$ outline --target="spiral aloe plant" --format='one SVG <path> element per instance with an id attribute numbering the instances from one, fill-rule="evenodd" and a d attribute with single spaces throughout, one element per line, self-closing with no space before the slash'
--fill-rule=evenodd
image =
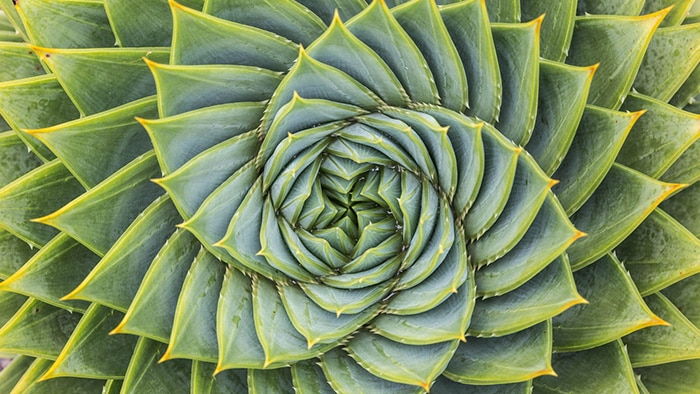
<path id="1" fill-rule="evenodd" d="M 700 66 L 700 4 L 692 0 L 322 0 L 0 0 L 0 131 L 0 271 L 0 352 L 15 360 L 0 374 L 0 392 L 23 393 L 332 393 L 357 393 L 698 392 L 700 385 L 700 144 Z"/>

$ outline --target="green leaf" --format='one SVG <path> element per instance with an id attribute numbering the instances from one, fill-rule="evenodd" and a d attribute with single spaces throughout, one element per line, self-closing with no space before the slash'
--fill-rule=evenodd
<path id="1" fill-rule="evenodd" d="M 231 22 L 190 9 L 172 1 L 170 3 L 173 16 L 173 32 L 172 41 L 171 64 L 175 65 L 196 64 L 222 64 L 252 66 L 275 71 L 287 71 L 297 57 L 298 49 L 297 45 L 286 39 L 269 32 L 237 23 Z"/>
<path id="2" fill-rule="evenodd" d="M 587 350 L 570 353 L 554 353 L 551 362 L 556 369 L 558 377 L 542 377 L 534 380 L 535 391 L 545 393 L 552 393 L 577 392 L 583 390 L 591 392 L 614 392 L 639 393 L 635 380 L 635 376 L 629 361 L 625 347 L 619 339 L 606 345 Z"/>
<path id="3" fill-rule="evenodd" d="M 272 97 L 266 111 L 266 117 L 263 122 L 263 130 L 268 130 L 268 125 L 281 109 L 297 95 L 311 99 L 321 99 L 353 105 L 365 109 L 373 109 L 383 104 L 380 98 L 370 90 L 342 71 L 311 58 L 302 47 L 296 62 L 282 81 Z"/>
<path id="4" fill-rule="evenodd" d="M 290 394 L 295 394 L 296 392 L 290 383 L 292 382 L 292 375 L 290 369 L 286 368 L 282 368 L 278 369 L 268 370 L 252 369 L 248 370 L 248 385 L 250 394 L 265 394 L 269 393 Z"/>
<path id="5" fill-rule="evenodd" d="M 216 365 L 200 361 L 194 361 L 192 368 L 191 393 L 214 394 L 222 394 L 238 392 L 248 392 L 247 382 L 248 371 L 244 369 L 240 369 L 224 371 L 215 371 Z"/>
<path id="6" fill-rule="evenodd" d="M 335 393 L 328 382 L 319 363 L 310 360 L 306 361 L 301 361 L 296 363 L 291 366 L 293 385 L 295 389 L 295 393 L 302 394 L 331 394 Z"/>
<path id="7" fill-rule="evenodd" d="M 158 171 L 156 159 L 153 153 L 147 153 L 137 158 L 130 163 L 90 190 L 53 213 L 36 220 L 41 223 L 48 224 L 57 228 L 74 238 L 100 256 L 104 255 L 127 227 L 162 191 L 148 179 Z"/>
<path id="8" fill-rule="evenodd" d="M 252 283 L 252 291 L 253 315 L 257 334 L 265 354 L 264 368 L 276 363 L 291 363 L 312 358 L 327 351 L 333 347 L 337 346 L 337 343 L 312 345 L 313 341 L 307 340 L 300 332 L 296 330 L 285 309 L 279 293 L 274 283 L 266 279 L 256 277 Z"/>
<path id="9" fill-rule="evenodd" d="M 502 88 L 500 71 L 485 2 L 481 1 L 462 1 L 440 7 L 440 14 L 461 59 L 469 86 L 469 98 L 470 108 L 465 109 L 465 113 L 493 124 L 498 117 L 501 105 Z"/>
<path id="10" fill-rule="evenodd" d="M 348 352 L 352 358 L 371 373 L 393 382 L 418 386 L 427 391 L 434 380 L 442 373 L 453 354 L 459 341 L 455 340 L 427 345 L 410 345 L 392 341 L 381 336 L 362 331 L 352 338 L 348 344 Z"/>
<path id="11" fill-rule="evenodd" d="M 468 238 L 475 239 L 479 237 L 493 225 L 507 203 L 517 168 L 518 158 L 523 148 L 518 148 L 501 136 L 499 132 L 486 124 L 482 129 L 482 134 L 484 146 L 484 176 L 475 203 L 467 213 L 465 220 L 465 232 Z"/>
<path id="12" fill-rule="evenodd" d="M 332 25 L 332 21 L 337 10 L 338 16 L 344 20 L 349 19 L 361 11 L 367 6 L 367 2 L 363 0 L 330 0 L 322 2 L 319 2 L 315 0 L 297 0 L 297 2 L 303 4 L 308 9 L 321 18 L 327 25 Z"/>
<path id="13" fill-rule="evenodd" d="M 545 15 L 541 28 L 540 49 L 540 57 L 558 62 L 563 62 L 567 55 L 573 33 L 577 2 L 573 0 L 547 1 L 532 0 L 521 0 L 520 4 L 523 22 L 535 19 L 541 15 Z"/>
<path id="14" fill-rule="evenodd" d="M 346 122 L 339 122 L 367 112 L 359 107 L 327 100 L 303 98 L 297 93 L 292 95 L 291 100 L 280 108 L 266 132 L 260 149 L 260 160 L 265 162 L 265 188 L 269 187 L 270 182 L 279 174 L 284 164 L 292 160 L 293 156 L 308 146 L 322 139 L 331 128 L 338 128 Z"/>
<path id="15" fill-rule="evenodd" d="M 27 394 L 38 394 L 64 392 L 69 392 L 77 394 L 88 394 L 101 392 L 104 384 L 103 380 L 67 378 L 60 378 L 56 379 L 42 380 L 44 374 L 51 364 L 51 361 L 44 359 L 36 359 L 29 367 L 25 373 L 14 387 L 12 392 Z"/>
<path id="16" fill-rule="evenodd" d="M 700 303 L 696 302 L 697 292 L 700 287 L 700 275 L 694 275 L 663 290 L 662 294 L 670 300 L 691 322 L 697 326 L 700 326 Z"/>
<path id="17" fill-rule="evenodd" d="M 641 294 L 645 296 L 665 288 L 692 275 L 700 272 L 700 240 L 672 217 L 660 209 L 656 209 L 616 250 L 618 257 L 624 262 Z"/>
<path id="18" fill-rule="evenodd" d="M 254 158 L 258 151 L 259 140 L 257 134 L 252 131 L 229 139 L 210 148 L 199 154 L 173 172 L 162 178 L 157 180 L 158 184 L 165 189 L 184 218 L 191 218 L 201 205 L 211 193 L 243 166 Z"/>
<path id="19" fill-rule="evenodd" d="M 83 188 L 59 160 L 55 160 L 31 171 L 0 189 L 0 224 L 3 228 L 31 245 L 39 247 L 47 242 L 57 234 L 56 230 L 32 220 L 48 214 L 64 205 L 83 192 Z"/>
<path id="20" fill-rule="evenodd" d="M 574 227 L 568 219 L 563 209 L 554 195 L 550 192 L 532 224 L 518 244 L 509 252 L 492 264 L 487 266 L 479 267 L 475 276 L 478 294 L 486 296 L 496 296 L 515 289 L 533 277 L 567 249 L 574 241 L 586 235 Z"/>
<path id="21" fill-rule="evenodd" d="M 661 179 L 666 181 L 689 184 L 691 185 L 700 180 L 700 144 L 696 141 L 684 152 L 662 176 Z"/>
<path id="22" fill-rule="evenodd" d="M 647 48 L 657 27 L 668 11 L 664 10 L 653 14 L 637 17 L 602 16 L 594 15 L 577 18 L 567 63 L 580 66 L 588 66 L 598 63 L 600 64 L 592 80 L 588 103 L 607 108 L 614 109 L 619 108 L 632 85 Z M 640 9 L 644 2 L 639 0 L 632 0 L 638 2 Z M 606 2 L 599 2 L 603 4 L 610 3 L 615 7 L 618 3 Z M 594 11 L 587 11 L 591 13 L 599 13 Z"/>
<path id="23" fill-rule="evenodd" d="M 678 90 L 670 100 L 669 103 L 680 108 L 682 108 L 689 104 L 694 103 L 696 95 L 700 94 L 700 67 L 698 65 L 682 84 Z"/>
<path id="24" fill-rule="evenodd" d="M 151 149 L 150 140 L 134 117 L 157 117 L 155 98 L 149 97 L 94 115 L 82 118 L 55 126 L 26 131 L 45 144 L 60 158 L 62 162 L 87 189 L 93 187 L 140 155 Z"/>
<path id="25" fill-rule="evenodd" d="M 9 393 L 17 384 L 25 373 L 30 367 L 34 360 L 32 357 L 26 356 L 18 356 L 13 359 L 11 363 L 4 368 L 0 373 L 0 390 Z"/>
<path id="26" fill-rule="evenodd" d="M 184 65 L 186 66 L 159 64 L 148 61 L 148 65 L 152 71 L 158 93 L 158 106 L 161 117 L 167 117 L 202 108 L 220 104 L 239 102 L 260 101 L 269 99 L 282 79 L 279 73 L 250 66 L 228 65 L 206 65 L 200 66 Z M 229 88 L 236 85 L 236 89 Z"/>
<path id="27" fill-rule="evenodd" d="M 522 24 L 492 24 L 491 28 L 498 58 L 503 86 L 503 93 L 501 110 L 495 125 L 501 133 L 517 145 L 524 146 L 530 138 L 535 125 L 538 101 L 539 77 L 539 42 L 542 19 L 536 19 L 530 22 Z"/>
<path id="28" fill-rule="evenodd" d="M 240 265 L 248 270 L 260 273 L 269 278 L 282 281 L 288 278 L 270 264 L 266 258 L 259 253 L 263 248 L 261 235 L 262 231 L 264 204 L 260 177 L 252 178 L 258 175 L 253 166 L 249 165 L 240 170 L 217 190 L 218 195 L 212 194 L 199 209 L 206 214 L 203 220 L 195 224 L 201 228 L 193 227 L 197 236 L 202 240 L 202 232 L 206 232 L 206 240 L 211 243 L 218 241 L 213 245 L 226 250 Z M 193 220 L 197 220 L 198 216 L 194 215 Z M 206 205 L 211 203 L 212 207 Z"/>
<path id="29" fill-rule="evenodd" d="M 431 392 L 439 394 L 528 394 L 532 393 L 532 380 L 519 383 L 495 385 L 468 385 L 453 381 L 442 375 L 435 382 L 431 388 Z"/>
<path id="30" fill-rule="evenodd" d="M 618 156 L 616 161 L 653 177 L 657 178 L 666 172 L 681 155 L 696 141 L 700 138 L 700 116 L 683 111 L 665 103 L 644 95 L 631 93 L 621 109 L 629 111 L 645 111 L 644 115 L 634 124 Z"/>
<path id="31" fill-rule="evenodd" d="M 205 250 L 201 248 L 189 270 L 182 287 L 173 319 L 173 326 L 167 350 L 160 361 L 170 360 L 176 358 L 183 358 L 216 363 L 218 353 L 216 323 L 218 298 L 221 290 L 226 266 Z"/>
<path id="32" fill-rule="evenodd" d="M 1 291 L 0 294 L 0 327 L 6 324 L 14 315 L 25 303 L 28 298 L 22 295 L 5 291 Z"/>
<path id="33" fill-rule="evenodd" d="M 20 354 L 50 359 L 55 359 L 59 354 L 71 335 L 82 315 L 52 306 L 30 298 L 0 330 L 0 351 L 4 353 Z"/>
<path id="34" fill-rule="evenodd" d="M 554 334 L 554 346 L 557 351 L 581 351 L 608 343 L 634 331 L 654 325 L 665 324 L 665 322 L 651 312 L 642 299 L 632 280 L 615 257 L 609 254 L 573 275 L 581 296 L 588 300 L 589 305 L 578 305 L 553 318 Z"/>
<path id="35" fill-rule="evenodd" d="M 31 258 L 35 251 L 33 245 L 26 242 L 4 230 L 0 229 L 0 253 L 3 257 L 0 261 L 0 278 L 5 279 L 12 275 L 19 269 Z"/>
<path id="36" fill-rule="evenodd" d="M 0 42 L 0 71 L 0 82 L 10 81 L 18 79 L 34 77 L 45 73 L 43 68 L 38 58 L 28 45 L 21 43 Z"/>
<path id="37" fill-rule="evenodd" d="M 521 14 L 520 9 L 520 3 L 515 0 L 486 0 L 484 1 L 489 12 L 489 18 L 491 21 L 503 23 L 515 23 L 520 21 Z"/>
<path id="38" fill-rule="evenodd" d="M 44 246 L 17 271 L 0 284 L 0 290 L 12 291 L 26 295 L 64 309 L 83 312 L 87 307 L 87 303 L 80 301 L 62 301 L 61 299 L 79 285 L 83 278 L 99 262 L 99 257 L 76 241 L 64 234 L 59 234 Z"/>
<path id="39" fill-rule="evenodd" d="M 663 183 L 621 165 L 615 164 L 594 194 L 571 218 L 575 226 L 591 235 L 576 243 L 568 249 L 573 270 L 577 270 L 593 262 L 615 247 L 621 242 L 667 197 L 679 189 L 683 185 Z M 620 194 L 619 190 L 626 190 L 625 194 Z"/>
<path id="40" fill-rule="evenodd" d="M 468 106 L 468 89 L 465 71 L 457 50 L 442 19 L 437 5 L 433 1 L 415 0 L 391 9 L 393 15 L 425 57 L 435 81 L 442 106 L 460 112 Z"/>
<path id="41" fill-rule="evenodd" d="M 104 379 L 119 379 L 123 378 L 136 343 L 137 337 L 123 335 L 109 336 L 108 334 L 111 330 L 122 318 L 122 314 L 103 306 L 92 304 L 74 330 L 70 338 L 54 363 L 41 379 L 48 379 L 58 377 L 70 377 Z"/>
<path id="42" fill-rule="evenodd" d="M 474 266 L 488 265 L 507 253 L 519 242 L 531 225 L 555 182 L 543 172 L 530 155 L 519 155 L 516 172 L 511 189 L 510 195 L 503 211 L 493 225 L 478 239 L 473 242 L 468 248 Z"/>
<path id="43" fill-rule="evenodd" d="M 253 0 L 234 1 L 230 0 L 207 0 L 203 12 L 217 17 L 252 26 L 268 32 L 275 33 L 292 41 L 307 46 L 315 39 L 324 32 L 326 26 L 320 18 L 296 2 L 289 0 L 280 0 L 270 3 Z"/>
<path id="44" fill-rule="evenodd" d="M 56 79 L 54 75 L 45 75 L 0 83 L 0 114 L 14 130 L 18 132 L 18 136 L 44 161 L 52 159 L 53 155 L 46 147 L 33 137 L 21 131 L 25 129 L 33 129 L 51 126 L 77 118 L 80 114 Z M 41 102 L 36 102 L 35 97 L 42 97 Z"/>
<path id="45" fill-rule="evenodd" d="M 635 370 L 641 376 L 641 380 L 647 388 L 655 393 L 663 393 L 667 394 L 678 393 L 697 393 L 698 387 L 700 387 L 700 360 L 692 360 L 663 364 L 649 367 L 639 368 Z"/>
<path id="46" fill-rule="evenodd" d="M 344 313 L 349 314 L 359 313 L 375 304 L 387 296 L 392 290 L 396 281 L 389 281 L 372 286 L 356 289 L 341 289 L 328 286 L 310 283 L 301 283 L 299 284 L 303 291 L 315 302 L 325 310 L 336 313 L 338 316 Z"/>
<path id="47" fill-rule="evenodd" d="M 443 375 L 450 379 L 465 384 L 474 384 L 478 385 L 493 384 L 514 383 L 528 380 L 538 376 L 555 374 L 550 364 L 551 350 L 551 321 L 546 321 L 530 328 L 515 333 L 507 336 L 491 338 L 469 338 L 465 344 L 461 342 Z"/>
<path id="48" fill-rule="evenodd" d="M 475 290 L 472 281 L 465 281 L 458 290 L 432 309 L 421 313 L 408 315 L 382 314 L 373 320 L 369 326 L 370 331 L 397 342 L 413 345 L 425 345 L 456 340 L 466 341 L 464 336 L 471 318 L 475 298 L 474 294 Z"/>
<path id="49" fill-rule="evenodd" d="M 483 123 L 475 123 L 465 116 L 437 106 L 425 106 L 416 108 L 432 116 L 442 125 L 448 127 L 447 135 L 455 155 L 457 174 L 456 189 L 452 203 L 455 214 L 461 217 L 465 214 L 474 202 L 479 190 L 484 171 L 484 152 L 482 140 L 482 133 Z"/>
<path id="50" fill-rule="evenodd" d="M 69 1 L 60 3 L 50 0 L 23 0 L 21 4 L 15 3 L 15 7 L 25 27 L 31 42 L 35 45 L 51 48 L 90 48 L 111 47 L 115 41 L 102 2 L 86 1 Z"/>
<path id="51" fill-rule="evenodd" d="M 642 114 L 642 112 L 630 113 L 624 113 L 591 106 L 586 106 L 571 146 L 561 165 L 551 177 L 561 181 L 552 188 L 569 215 L 580 208 L 601 183 L 613 164 L 615 159 L 632 127 Z"/>
<path id="52" fill-rule="evenodd" d="M 323 63 L 343 71 L 378 95 L 384 101 L 391 105 L 404 106 L 408 103 L 409 99 L 399 80 L 382 58 L 368 46 L 352 34 L 338 17 L 334 17 L 330 26 L 308 49 L 309 56 Z"/>
<path id="53" fill-rule="evenodd" d="M 700 329 L 691 322 L 665 297 L 658 293 L 645 298 L 651 308 L 670 324 L 670 327 L 666 326 L 653 327 L 633 333 L 623 338 L 628 349 L 632 366 L 641 367 L 700 358 Z"/>
<path id="54" fill-rule="evenodd" d="M 217 311 L 216 328 L 219 349 L 218 362 L 215 373 L 232 368 L 249 368 L 258 369 L 263 368 L 266 361 L 264 351 L 257 336 L 254 318 L 251 278 L 233 268 L 228 268 L 225 273 Z"/>
<path id="55" fill-rule="evenodd" d="M 172 28 L 172 18 L 167 0 L 154 0 L 146 2 L 138 0 L 104 0 L 104 6 L 118 46 L 126 47 L 169 46 L 171 42 Z"/>
<path id="56" fill-rule="evenodd" d="M 550 175 L 554 173 L 563 160 L 573 141 L 584 111 L 589 88 L 595 71 L 598 67 L 594 66 L 584 68 L 574 67 L 558 63 L 541 60 L 538 97 L 538 111 L 532 137 L 527 145 L 527 150 L 537 161 L 546 174 Z M 545 2 L 535 1 L 539 4 L 560 4 L 560 2 Z M 547 17 L 543 23 L 547 24 Z"/>
<path id="57" fill-rule="evenodd" d="M 321 358 L 321 366 L 328 381 L 332 388 L 339 392 L 374 393 L 387 392 L 399 394 L 416 394 L 424 392 L 421 388 L 409 385 L 393 382 L 374 375 L 366 370 L 352 358 L 338 348 L 336 348 L 324 354 Z"/>
<path id="58" fill-rule="evenodd" d="M 259 125 L 265 106 L 261 103 L 244 102 L 213 106 L 162 119 L 154 120 L 137 119 L 145 128 L 152 140 L 159 163 L 164 174 L 169 174 L 205 150 L 236 136 L 255 129 Z"/>
<path id="59" fill-rule="evenodd" d="M 27 147 L 14 131 L 7 131 L 5 132 L 0 132 L 0 187 L 4 186 L 35 168 L 39 167 L 43 163 L 39 157 L 28 151 Z"/>
<path id="60" fill-rule="evenodd" d="M 169 341 L 178 298 L 186 275 L 201 245 L 197 242 L 192 234 L 184 230 L 176 230 L 161 249 L 153 260 L 121 323 L 113 330 L 112 334 L 129 334 L 147 337 L 165 343 Z"/>
<path id="61" fill-rule="evenodd" d="M 216 365 L 199 361 L 192 362 L 192 380 L 191 391 L 195 393 L 214 394 L 221 394 L 243 392 L 248 392 L 248 372 L 244 369 L 237 369 L 219 372 L 214 376 Z"/>
<path id="62" fill-rule="evenodd" d="M 123 48 L 89 49 L 54 49 L 33 47 L 34 51 L 44 60 L 55 74 L 58 81 L 81 113 L 85 115 L 92 115 L 156 93 L 156 88 L 153 77 L 143 59 L 147 61 L 167 61 L 169 54 L 168 48 L 145 48 L 133 49 Z"/>
<path id="63" fill-rule="evenodd" d="M 348 22 L 347 27 L 353 34 L 378 54 L 389 66 L 407 92 L 412 101 L 437 104 L 439 102 L 438 89 L 435 83 L 428 63 L 416 44 L 402 27 L 384 2 L 380 1 L 375 1 Z"/>
<path id="64" fill-rule="evenodd" d="M 498 297 L 485 298 L 476 302 L 468 333 L 474 336 L 499 336 L 511 334 L 556 316 L 571 307 L 578 304 L 586 304 L 586 300 L 578 294 L 566 255 L 562 255 L 533 278 L 516 289 Z"/>
<path id="65" fill-rule="evenodd" d="M 700 201 L 700 182 L 695 182 L 689 187 L 681 191 L 662 203 L 660 207 L 672 216 L 697 237 L 700 237 L 700 210 L 697 201 Z"/>
<path id="66" fill-rule="evenodd" d="M 401 315 L 412 315 L 430 311 L 435 308 L 452 294 L 458 292 L 458 288 L 466 286 L 466 293 L 471 293 L 474 287 L 472 274 L 468 266 L 465 239 L 462 231 L 457 228 L 454 246 L 450 250 L 444 260 L 434 272 L 420 283 L 415 286 L 396 292 L 389 300 L 384 309 L 386 313 Z"/>
<path id="67" fill-rule="evenodd" d="M 660 28 L 653 36 L 634 82 L 634 88 L 641 93 L 655 98 L 661 101 L 668 102 L 692 73 L 700 61 L 700 23 L 675 27 Z"/>
<path id="68" fill-rule="evenodd" d="M 173 360 L 163 363 L 157 363 L 165 351 L 166 345 L 142 337 L 138 341 L 126 374 L 122 388 L 122 392 L 126 393 L 159 392 L 164 392 L 176 394 L 185 394 L 190 392 L 191 360 Z"/>
<path id="69" fill-rule="evenodd" d="M 613 2 L 602 0 L 579 0 L 578 4 L 577 13 L 581 14 L 585 13 L 592 14 L 633 15 L 639 15 L 643 8 L 645 0 L 622 0 Z"/>
<path id="70" fill-rule="evenodd" d="M 350 335 L 372 319 L 379 313 L 380 304 L 376 304 L 356 314 L 343 314 L 339 315 L 321 308 L 296 285 L 290 284 L 278 286 L 278 290 L 288 316 L 295 329 L 306 338 L 308 347 L 312 347 L 315 343 L 333 343 Z"/>
<path id="71" fill-rule="evenodd" d="M 129 226 L 80 285 L 64 298 L 67 299 L 81 299 L 109 306 L 124 313 L 132 301 L 146 272 L 159 251 L 173 232 L 173 228 L 179 219 L 175 209 L 168 197 L 164 196 L 156 200 L 145 209 Z"/>

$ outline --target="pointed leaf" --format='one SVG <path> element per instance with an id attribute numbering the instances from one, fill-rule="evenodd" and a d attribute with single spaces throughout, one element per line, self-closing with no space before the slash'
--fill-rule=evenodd
<path id="1" fill-rule="evenodd" d="M 31 258 L 35 251 L 33 245 L 26 242 L 4 230 L 0 229 L 0 253 L 3 257 L 0 261 L 0 278 L 5 279 L 12 275 L 20 268 Z"/>
<path id="2" fill-rule="evenodd" d="M 575 226 L 591 235 L 581 240 L 568 249 L 569 255 L 573 270 L 577 270 L 591 263 L 615 247 L 621 242 L 668 196 L 679 189 L 682 185 L 663 183 L 621 165 L 615 164 L 594 194 L 571 218 Z M 620 195 L 619 190 L 627 190 L 624 194 Z"/>
<path id="3" fill-rule="evenodd" d="M 281 80 L 280 74 L 272 71 L 260 69 L 259 67 L 231 65 L 179 66 L 160 64 L 148 62 L 155 81 L 155 86 L 158 93 L 158 106 L 161 117 L 167 117 L 202 108 L 220 104 L 266 100 L 271 97 Z M 230 86 L 237 86 L 232 90 Z"/>
<path id="4" fill-rule="evenodd" d="M 588 103 L 607 108 L 615 109 L 619 108 L 631 87 L 653 34 L 668 10 L 664 10 L 653 14 L 637 17 L 600 16 L 596 15 L 577 17 L 567 63 L 580 66 L 588 66 L 601 63 L 592 81 Z M 643 6 L 643 1 L 636 0 L 639 4 Z M 613 2 L 599 2 L 604 4 Z M 588 11 L 592 13 L 600 13 L 593 11 Z"/>
<path id="5" fill-rule="evenodd" d="M 243 369 L 238 369 L 218 372 L 214 377 L 216 365 L 199 361 L 194 361 L 192 368 L 191 392 L 195 393 L 210 394 L 223 394 L 237 392 L 248 392 L 247 381 L 247 370 Z"/>
<path id="6" fill-rule="evenodd" d="M 81 113 L 85 115 L 91 115 L 156 93 L 154 79 L 143 59 L 162 62 L 167 61 L 169 54 L 168 49 L 156 48 L 132 49 L 120 48 L 96 49 L 64 49 L 32 48 L 48 64 L 55 74 L 59 82 Z"/>
<path id="7" fill-rule="evenodd" d="M 331 387 L 328 382 L 319 363 L 310 360 L 295 363 L 291 367 L 292 376 L 295 393 L 302 394 L 312 394 L 316 393 L 321 394 L 332 394 L 336 392 Z"/>
<path id="8" fill-rule="evenodd" d="M 76 326 L 82 315 L 52 306 L 30 298 L 0 330 L 0 349 L 3 353 L 20 354 L 50 359 L 55 359 L 63 348 Z"/>
<path id="9" fill-rule="evenodd" d="M 515 25 L 491 25 L 492 32 L 497 53 L 503 86 L 503 95 L 501 109 L 498 119 L 495 125 L 502 134 L 518 145 L 524 146 L 530 138 L 535 124 L 538 103 L 539 61 L 539 41 L 542 19 L 536 19 L 527 23 Z"/>
<path id="10" fill-rule="evenodd" d="M 428 390 L 432 382 L 442 373 L 453 354 L 459 341 L 455 340 L 428 345 L 409 345 L 396 342 L 364 331 L 359 333 L 349 341 L 347 349 L 351 357 L 371 373 L 393 382 L 418 386 Z"/>
<path id="11" fill-rule="evenodd" d="M 526 328 L 558 315 L 574 305 L 587 303 L 578 293 L 566 255 L 562 255 L 533 278 L 518 288 L 501 296 L 484 299 L 477 301 L 472 317 L 472 322 L 469 327 L 469 334 L 476 336 L 498 336 L 510 334 Z"/>
<path id="12" fill-rule="evenodd" d="M 504 337 L 486 338 L 469 338 L 466 343 L 461 343 L 443 374 L 450 379 L 465 384 L 492 384 L 513 383 L 528 380 L 543 375 L 550 375 L 554 373 L 550 364 L 551 352 L 551 322 L 547 321 L 532 327 Z"/>
<path id="13" fill-rule="evenodd" d="M 573 33 L 577 1 L 573 0 L 553 1 L 525 0 L 521 0 L 520 3 L 523 21 L 533 20 L 541 15 L 545 15 L 542 26 L 540 43 L 541 47 L 540 54 L 542 58 L 558 62 L 563 62 L 567 55 Z"/>
<path id="14" fill-rule="evenodd" d="M 624 262 L 641 294 L 647 295 L 665 288 L 692 275 L 700 272 L 700 240 L 691 233 L 672 217 L 660 209 L 656 209 L 616 250 L 618 257 Z"/>
<path id="15" fill-rule="evenodd" d="M 358 313 L 368 308 L 386 297 L 391 291 L 395 283 L 391 281 L 376 285 L 358 289 L 341 289 L 328 286 L 308 283 L 299 283 L 302 290 L 315 302 L 325 310 L 336 313 L 338 315 L 345 313 L 350 314 Z"/>
<path id="16" fill-rule="evenodd" d="M 37 358 L 13 388 L 12 392 L 33 394 L 40 393 L 72 392 L 78 394 L 87 394 L 101 391 L 105 382 L 102 380 L 75 378 L 65 378 L 42 380 L 43 375 L 50 366 L 52 362 L 45 359 Z"/>
<path id="17" fill-rule="evenodd" d="M 552 176 L 561 182 L 552 188 L 569 215 L 570 215 L 582 206 L 603 180 L 611 167 L 627 136 L 633 126 L 644 112 L 626 113 L 612 111 L 592 106 L 586 106 L 575 136 L 569 150 L 560 166 Z"/>
<path id="18" fill-rule="evenodd" d="M 200 246 L 192 234 L 184 230 L 176 230 L 161 249 L 149 268 L 121 323 L 114 329 L 113 333 L 138 335 L 147 337 L 167 344 L 170 335 L 178 299 L 185 277 L 193 261 Z"/>
<path id="19" fill-rule="evenodd" d="M 542 169 L 549 175 L 553 174 L 560 164 L 570 147 L 574 139 L 585 108 L 586 100 L 592 78 L 597 67 L 580 68 L 553 62 L 540 61 L 539 100 L 537 116 L 532 136 L 527 145 L 527 151 L 535 158 Z M 560 4 L 556 2 L 540 2 L 536 0 L 530 0 L 539 4 Z M 542 23 L 547 23 L 547 16 Z"/>
<path id="20" fill-rule="evenodd" d="M 325 353 L 322 357 L 322 361 L 321 366 L 329 383 L 336 391 L 343 392 L 356 392 L 360 393 L 385 392 L 400 394 L 416 394 L 424 392 L 421 388 L 409 385 L 397 383 L 379 377 L 370 373 L 344 352 L 337 348 Z"/>
<path id="21" fill-rule="evenodd" d="M 0 225 L 6 230 L 34 246 L 40 246 L 47 242 L 56 235 L 57 231 L 43 224 L 31 221 L 63 206 L 85 190 L 58 159 L 33 170 L 0 189 Z"/>
<path id="22" fill-rule="evenodd" d="M 428 63 L 409 35 L 401 26 L 385 3 L 381 1 L 375 1 L 348 22 L 347 26 L 350 32 L 375 51 L 389 66 L 407 92 L 412 101 L 437 104 L 439 101 L 438 92 Z"/>
<path id="23" fill-rule="evenodd" d="M 88 309 L 54 363 L 44 375 L 44 379 L 59 377 L 72 377 L 102 379 L 119 379 L 123 378 L 136 343 L 137 337 L 124 335 L 110 336 L 108 334 L 124 315 L 107 307 L 93 304 Z"/>
<path id="24" fill-rule="evenodd" d="M 633 333 L 623 338 L 628 349 L 632 366 L 641 367 L 685 360 L 700 358 L 700 329 L 691 322 L 665 297 L 658 293 L 645 298 L 651 308 L 670 324 L 670 327 L 666 326 L 653 327 Z"/>
<path id="25" fill-rule="evenodd" d="M 210 362 L 216 362 L 218 353 L 216 327 L 217 305 L 224 277 L 225 265 L 202 248 L 195 258 L 182 286 L 175 313 L 168 348 L 163 356 L 163 360 L 178 358 L 184 358 Z"/>
<path id="26" fill-rule="evenodd" d="M 648 367 L 640 368 L 634 370 L 641 375 L 641 380 L 648 389 L 656 393 L 678 393 L 682 392 L 689 393 L 697 392 L 697 388 L 700 387 L 700 360 L 691 360 L 671 363 Z"/>
<path id="27" fill-rule="evenodd" d="M 155 99 L 150 97 L 127 104 L 118 108 L 55 126 L 41 129 L 26 130 L 32 135 L 48 146 L 61 160 L 80 182 L 88 188 L 93 187 L 134 159 L 152 148 L 148 135 L 134 118 L 135 116 L 150 117 L 157 117 Z"/>
<path id="28" fill-rule="evenodd" d="M 262 2 L 254 0 L 235 1 L 227 0 L 207 0 L 202 12 L 221 18 L 252 26 L 268 32 L 275 33 L 292 41 L 307 46 L 315 39 L 322 34 L 326 27 L 319 17 L 310 12 L 296 2 L 289 0 L 279 0 L 273 3 Z"/>
<path id="29" fill-rule="evenodd" d="M 104 255 L 123 232 L 142 211 L 162 192 L 149 178 L 155 176 L 158 167 L 153 153 L 148 153 L 140 156 L 98 185 L 53 213 L 40 219 L 40 223 L 45 223 L 55 227 L 68 234 L 99 255 Z"/>
<path id="30" fill-rule="evenodd" d="M 558 393 L 575 391 L 583 389 L 593 392 L 603 392 L 607 391 L 616 392 L 638 393 L 633 371 L 628 358 L 626 350 L 621 341 L 617 340 L 609 344 L 588 350 L 570 353 L 555 353 L 552 358 L 552 363 L 556 369 L 558 377 L 542 377 L 534 381 L 535 391 L 545 393 Z"/>
<path id="31" fill-rule="evenodd" d="M 166 345 L 140 337 L 125 376 L 121 392 L 127 393 L 148 392 L 156 392 L 160 390 L 175 394 L 182 394 L 189 393 L 191 370 L 191 362 L 187 360 L 171 360 L 165 363 L 157 363 L 165 351 Z"/>
<path id="32" fill-rule="evenodd" d="M 554 347 L 559 351 L 576 351 L 585 350 L 611 342 L 633 331 L 655 325 L 664 324 L 664 321 L 652 313 L 642 299 L 634 284 L 617 259 L 608 254 L 599 261 L 573 274 L 579 291 L 590 304 L 573 306 L 562 314 L 553 318 L 554 332 Z M 603 282 L 598 278 L 607 278 Z"/>
<path id="33" fill-rule="evenodd" d="M 287 71 L 296 58 L 298 52 L 297 45 L 288 40 L 266 31 L 214 17 L 183 6 L 170 1 L 174 22 L 172 42 L 171 65 L 196 64 L 225 64 L 254 66 L 275 71 Z"/>

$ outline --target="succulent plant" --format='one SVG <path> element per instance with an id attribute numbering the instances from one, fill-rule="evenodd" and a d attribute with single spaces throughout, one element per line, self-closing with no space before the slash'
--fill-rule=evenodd
<path id="1" fill-rule="evenodd" d="M 0 374 L 0 393 L 228 393 L 340 393 L 697 392 L 700 385 L 700 144 L 700 106 L 700 2 L 689 0 L 372 0 L 148 0 L 0 0 L 0 132 L 0 352 L 15 360 Z"/>

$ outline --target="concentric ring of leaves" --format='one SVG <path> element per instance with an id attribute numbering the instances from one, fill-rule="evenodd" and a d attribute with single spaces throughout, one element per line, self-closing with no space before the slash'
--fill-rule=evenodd
<path id="1" fill-rule="evenodd" d="M 504 0 L 442 2 L 286 1 L 96 1 L 2 0 L 1 51 L 0 113 L 11 130 L 0 135 L 4 186 L 0 191 L 1 245 L 7 257 L 2 261 L 0 350 L 20 355 L 0 377 L 0 387 L 15 392 L 97 391 L 288 392 L 399 392 L 544 391 L 688 391 L 697 386 L 700 350 L 697 306 L 700 245 L 697 199 L 699 119 L 693 102 L 699 90 L 700 26 L 692 23 L 700 12 L 691 0 L 654 0 L 625 2 Z"/>

